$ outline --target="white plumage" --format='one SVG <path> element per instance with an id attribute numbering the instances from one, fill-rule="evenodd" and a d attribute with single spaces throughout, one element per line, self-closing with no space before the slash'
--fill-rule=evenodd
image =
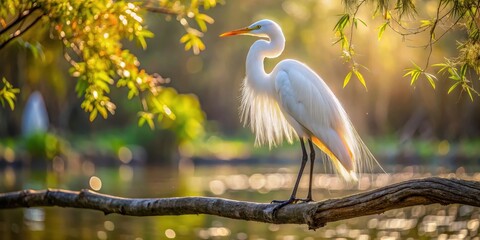
<path id="1" fill-rule="evenodd" d="M 270 20 L 261 20 L 245 28 L 225 33 L 220 36 L 245 35 L 250 35 L 269 38 L 257 40 L 251 47 L 246 59 L 246 77 L 244 81 L 242 90 L 241 119 L 245 125 L 249 125 L 256 136 L 256 144 L 267 144 L 271 147 L 279 144 L 285 140 L 291 142 L 295 139 L 300 138 L 304 155 L 299 177 L 303 171 L 306 159 L 306 153 L 303 140 L 306 139 L 312 142 L 324 152 L 330 159 L 337 173 L 348 181 L 357 180 L 357 173 L 366 166 L 377 162 L 358 135 L 341 104 L 326 84 L 316 73 L 303 63 L 295 60 L 284 60 L 277 64 L 270 74 L 264 71 L 264 58 L 276 58 L 284 51 L 285 39 L 280 27 L 274 22 Z M 298 180 L 289 203 L 294 199 L 299 179 Z M 309 188 L 309 196 L 306 200 L 311 200 L 311 193 Z M 311 167 L 313 168 L 313 157 Z"/>

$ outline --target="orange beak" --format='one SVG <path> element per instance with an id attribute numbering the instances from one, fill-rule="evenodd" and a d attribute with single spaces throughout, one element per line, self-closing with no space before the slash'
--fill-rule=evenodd
<path id="1" fill-rule="evenodd" d="M 245 28 L 239 29 L 223 33 L 220 35 L 218 36 L 223 37 L 232 36 L 244 34 L 251 32 L 253 29 L 247 27 Z"/>

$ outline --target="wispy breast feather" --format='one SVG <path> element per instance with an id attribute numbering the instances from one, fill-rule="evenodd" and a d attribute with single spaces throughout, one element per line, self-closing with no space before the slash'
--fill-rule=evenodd
<path id="1" fill-rule="evenodd" d="M 241 118 L 244 125 L 249 125 L 256 137 L 255 144 L 257 145 L 268 144 L 270 147 L 279 145 L 285 140 L 291 143 L 297 136 L 292 127 L 290 126 L 278 105 L 275 98 L 267 93 L 257 91 L 251 87 L 246 79 L 243 84 L 242 91 L 242 100 L 240 110 Z"/>

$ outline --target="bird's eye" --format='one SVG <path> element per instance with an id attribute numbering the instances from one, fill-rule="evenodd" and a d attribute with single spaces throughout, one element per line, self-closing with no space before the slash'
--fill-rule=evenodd
<path id="1" fill-rule="evenodd" d="M 261 28 L 261 25 L 257 25 L 253 28 L 257 30 Z"/>

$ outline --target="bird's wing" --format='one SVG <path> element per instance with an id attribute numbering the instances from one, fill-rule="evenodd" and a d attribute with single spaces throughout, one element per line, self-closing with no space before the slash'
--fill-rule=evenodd
<path id="1" fill-rule="evenodd" d="M 342 135 L 342 129 L 339 129 L 338 124 L 341 119 L 338 107 L 340 107 L 337 99 L 323 81 L 312 71 L 302 64 L 295 64 L 294 67 L 289 67 L 284 70 L 280 69 L 277 73 L 275 80 L 275 86 L 279 99 L 279 103 L 285 112 L 288 114 L 303 127 L 310 136 L 315 144 L 326 154 L 330 157 L 336 170 L 346 179 L 354 179 L 355 166 L 347 143 Z"/>

